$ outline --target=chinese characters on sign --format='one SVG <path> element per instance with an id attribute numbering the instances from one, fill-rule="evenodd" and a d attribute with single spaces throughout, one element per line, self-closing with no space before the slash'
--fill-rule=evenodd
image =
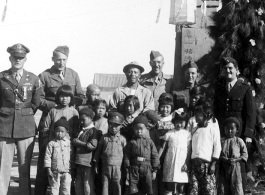
<path id="1" fill-rule="evenodd" d="M 194 29 L 183 28 L 182 35 L 182 65 L 190 61 L 194 61 L 195 55 L 195 40 Z"/>

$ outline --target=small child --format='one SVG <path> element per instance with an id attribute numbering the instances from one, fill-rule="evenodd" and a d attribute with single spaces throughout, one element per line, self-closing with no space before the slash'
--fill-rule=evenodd
<path id="1" fill-rule="evenodd" d="M 123 115 L 117 112 L 111 112 L 108 117 L 109 128 L 108 133 L 103 135 L 100 140 L 94 159 L 96 174 L 98 171 L 98 164 L 101 159 L 102 165 L 102 182 L 103 188 L 102 195 L 122 195 L 121 188 L 121 168 L 123 160 L 123 152 L 126 145 L 126 140 L 120 133 L 120 129 L 122 126 L 124 119 Z"/>
<path id="2" fill-rule="evenodd" d="M 55 102 L 57 105 L 56 107 L 52 108 L 49 112 L 44 124 L 44 128 L 42 129 L 43 133 L 43 145 L 38 147 L 40 147 L 40 149 L 37 166 L 36 187 L 37 189 L 45 193 L 46 193 L 48 185 L 48 180 L 47 175 L 44 170 L 43 168 L 44 164 L 44 159 L 46 148 L 47 145 L 49 141 L 53 140 L 55 136 L 54 131 L 54 125 L 57 121 L 63 117 L 65 117 L 68 122 L 69 127 L 67 132 L 66 133 L 66 138 L 71 139 L 75 136 L 78 129 L 78 113 L 76 109 L 74 107 L 75 101 L 71 86 L 67 85 L 62 85 L 58 90 L 55 97 Z"/>
<path id="3" fill-rule="evenodd" d="M 218 159 L 221 151 L 220 134 L 219 126 L 217 120 L 213 116 L 211 102 L 205 101 L 199 106 L 195 106 L 195 117 L 197 124 L 198 122 L 197 128 L 192 134 L 192 152 L 191 159 L 192 163 L 191 172 L 191 186 L 190 184 L 191 190 L 190 195 L 200 194 L 211 195 L 216 194 L 216 179 L 214 174 L 216 162 Z"/>
<path id="4" fill-rule="evenodd" d="M 191 135 L 188 131 L 184 129 L 186 125 L 188 118 L 188 114 L 184 112 L 180 113 L 176 113 L 174 119 L 171 121 L 175 124 L 175 129 L 169 131 L 165 134 L 163 147 L 159 150 L 159 157 L 163 152 L 167 148 L 166 154 L 164 159 L 163 170 L 163 182 L 165 182 L 165 188 L 164 195 L 170 195 L 176 189 L 172 189 L 172 183 L 176 183 L 178 194 L 180 195 L 184 193 L 184 189 L 185 185 L 184 184 L 189 182 L 188 174 L 190 161 L 191 147 L 190 143 Z"/>
<path id="5" fill-rule="evenodd" d="M 144 116 L 140 115 L 135 118 L 132 124 L 134 131 L 134 136 L 132 140 L 128 144 L 126 149 L 124 162 L 126 170 L 127 175 L 129 175 L 130 179 L 130 194 L 134 194 L 139 192 L 147 194 L 153 194 L 152 187 L 152 180 L 155 180 L 156 176 L 156 172 L 159 167 L 159 159 L 158 155 L 157 150 L 153 142 L 150 138 L 147 138 L 146 134 L 148 123 L 148 119 Z"/>
<path id="6" fill-rule="evenodd" d="M 84 108 L 80 110 L 79 115 L 80 127 L 81 125 L 82 129 L 77 138 L 74 138 L 72 142 L 76 149 L 75 154 L 76 173 L 75 190 L 76 195 L 95 195 L 94 176 L 94 169 L 92 166 L 92 160 L 94 152 L 96 149 L 98 141 L 97 142 L 98 137 L 98 133 L 96 128 L 94 127 L 93 123 L 94 111 L 90 108 Z"/>
<path id="7" fill-rule="evenodd" d="M 158 132 L 161 140 L 163 137 L 169 130 L 174 129 L 174 124 L 172 123 L 173 115 L 172 113 L 174 110 L 173 98 L 171 94 L 167 93 L 163 93 L 159 98 L 159 105 L 158 110 L 161 118 L 159 122 L 158 123 Z"/>
<path id="8" fill-rule="evenodd" d="M 105 119 L 106 115 L 107 111 L 108 111 L 108 107 L 107 102 L 103 99 L 98 99 L 94 101 L 94 105 L 95 115 L 96 113 L 94 120 L 94 124 L 96 129 L 100 131 L 99 133 L 102 135 L 106 134 L 108 131 L 108 121 L 106 117 Z"/>
<path id="9" fill-rule="evenodd" d="M 136 96 L 132 95 L 130 95 L 126 97 L 124 101 L 124 115 L 125 121 L 124 119 L 123 127 L 121 131 L 121 134 L 125 136 L 128 139 L 126 140 L 131 140 L 131 139 L 133 135 L 133 131 L 131 125 L 131 124 L 137 115 L 135 115 L 135 111 L 139 110 L 140 106 L 139 100 Z"/>
<path id="10" fill-rule="evenodd" d="M 53 127 L 54 123 L 62 117 L 66 118 L 69 124 L 69 129 L 67 135 L 68 138 L 71 139 L 76 135 L 78 128 L 78 116 L 79 116 L 77 111 L 74 107 L 74 95 L 70 86 L 68 85 L 62 85 L 58 90 L 56 94 L 55 101 L 57 105 L 56 107 L 51 109 L 46 119 L 43 132 L 44 131 L 43 135 L 44 139 L 51 141 L 54 137 L 54 129 Z"/>
<path id="11" fill-rule="evenodd" d="M 82 108 L 87 107 L 93 108 L 95 100 L 100 98 L 100 96 L 101 90 L 99 86 L 95 84 L 91 84 L 87 86 L 86 95 L 87 100 L 85 104 L 83 105 L 78 106 L 77 110 L 80 111 Z"/>
<path id="12" fill-rule="evenodd" d="M 70 195 L 71 181 L 71 176 L 70 172 L 71 168 L 71 149 L 70 140 L 66 138 L 67 131 L 69 130 L 69 126 L 67 121 L 62 118 L 57 121 L 54 125 L 55 133 L 55 138 L 48 143 L 45 154 L 44 162 L 44 166 L 47 170 L 48 177 L 49 183 L 51 190 L 51 194 L 56 195 Z"/>
<path id="13" fill-rule="evenodd" d="M 244 142 L 241 138 L 235 136 L 237 132 L 240 127 L 240 123 L 237 118 L 231 117 L 225 120 L 223 124 L 224 124 L 225 131 L 226 137 L 225 137 L 221 140 L 222 144 L 222 149 L 220 158 L 223 172 L 220 173 L 224 175 L 225 179 L 224 186 L 224 193 L 222 194 L 244 195 L 241 172 L 242 171 L 240 162 L 247 162 L 248 155 L 246 146 Z"/>

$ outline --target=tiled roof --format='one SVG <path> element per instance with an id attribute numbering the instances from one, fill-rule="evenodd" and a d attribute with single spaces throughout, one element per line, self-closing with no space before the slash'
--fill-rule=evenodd
<path id="1" fill-rule="evenodd" d="M 105 74 L 95 73 L 94 75 L 94 79 L 93 83 L 98 85 L 102 90 L 103 91 L 107 91 L 115 89 L 123 85 L 127 82 L 126 76 L 123 74 Z"/>

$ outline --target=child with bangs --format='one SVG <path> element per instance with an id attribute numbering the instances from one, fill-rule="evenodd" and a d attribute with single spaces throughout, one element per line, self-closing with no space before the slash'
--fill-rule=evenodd
<path id="1" fill-rule="evenodd" d="M 197 123 L 197 127 L 192 133 L 192 140 L 191 169 L 191 184 L 190 195 L 216 195 L 216 184 L 215 169 L 216 163 L 219 158 L 221 150 L 220 133 L 219 126 L 217 121 L 213 115 L 212 106 L 210 101 L 205 100 L 201 102 L 201 105 L 195 107 L 195 119 Z"/>
<path id="2" fill-rule="evenodd" d="M 108 107 L 107 102 L 103 99 L 96 99 L 94 102 L 94 109 L 95 113 L 94 124 L 96 129 L 99 130 L 101 135 L 103 135 L 107 133 L 108 131 L 108 121 L 106 117 L 107 117 Z"/>
<path id="3" fill-rule="evenodd" d="M 166 154 L 164 159 L 163 168 L 163 182 L 165 182 L 165 188 L 164 195 L 171 195 L 175 190 L 175 185 L 176 183 L 177 190 L 179 195 L 184 194 L 185 190 L 185 183 L 189 182 L 188 174 L 190 167 L 190 162 L 191 144 L 190 146 L 191 134 L 185 128 L 187 123 L 188 117 L 188 113 L 179 111 L 175 113 L 175 116 L 172 121 L 175 125 L 175 129 L 170 130 L 165 134 L 164 138 L 164 142 L 162 147 L 159 152 L 159 157 L 166 149 Z"/>
<path id="4" fill-rule="evenodd" d="M 174 110 L 173 97 L 171 94 L 167 93 L 163 93 L 159 98 L 159 103 L 158 110 L 160 118 L 160 119 L 158 122 L 158 133 L 160 137 L 160 139 L 163 139 L 163 137 L 169 130 L 174 129 L 174 125 L 172 122 L 172 120 L 174 116 Z"/>
<path id="5" fill-rule="evenodd" d="M 135 112 L 140 109 L 140 103 L 138 97 L 137 97 L 133 95 L 130 95 L 126 97 L 124 101 L 124 118 L 125 118 L 122 129 L 121 130 L 121 134 L 123 135 L 129 140 L 131 139 L 133 135 L 133 131 L 131 127 L 131 124 L 137 116 L 135 116 Z"/>

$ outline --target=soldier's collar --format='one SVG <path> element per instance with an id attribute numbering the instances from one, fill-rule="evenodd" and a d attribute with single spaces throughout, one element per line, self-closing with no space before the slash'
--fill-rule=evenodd
<path id="1" fill-rule="evenodd" d="M 19 74 L 22 78 L 23 72 L 24 69 L 21 69 L 17 71 L 11 70 L 13 69 L 10 69 L 13 75 L 14 74 Z"/>

